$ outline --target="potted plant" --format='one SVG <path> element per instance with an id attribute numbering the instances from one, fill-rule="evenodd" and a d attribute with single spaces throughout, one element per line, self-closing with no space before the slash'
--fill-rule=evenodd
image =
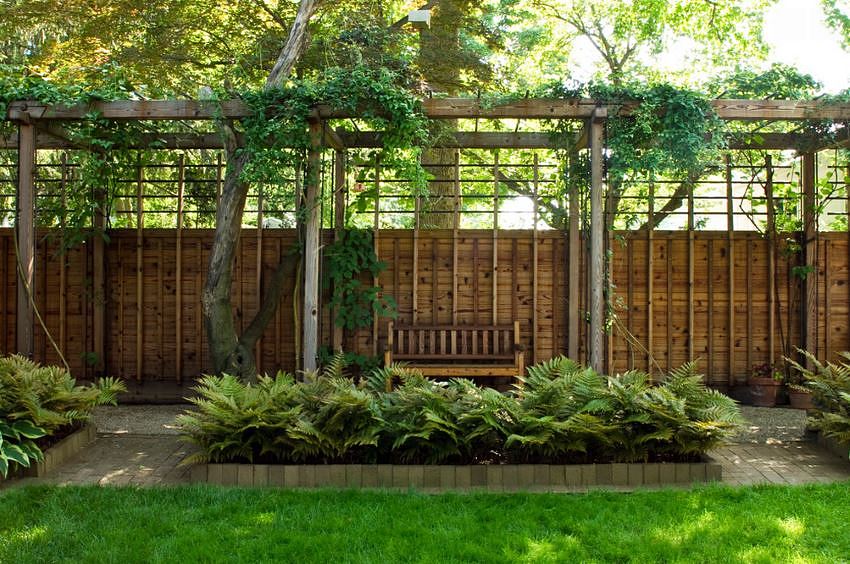
<path id="1" fill-rule="evenodd" d="M 753 365 L 751 373 L 748 382 L 753 406 L 766 407 L 774 407 L 777 403 L 778 394 L 784 383 L 784 377 L 781 371 L 776 371 L 772 365 L 768 363 Z"/>

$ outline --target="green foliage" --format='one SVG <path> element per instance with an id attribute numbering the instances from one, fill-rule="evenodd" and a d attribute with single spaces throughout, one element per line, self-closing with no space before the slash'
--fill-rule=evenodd
<path id="1" fill-rule="evenodd" d="M 63 368 L 52 366 L 41 366 L 21 356 L 14 355 L 0 359 L 0 418 L 10 422 L 24 420 L 32 423 L 49 435 L 66 426 L 84 423 L 90 419 L 93 408 L 98 405 L 115 404 L 118 394 L 127 390 L 123 383 L 113 378 L 102 378 L 92 385 L 77 385 L 76 380 Z"/>
<path id="2" fill-rule="evenodd" d="M 349 69 L 333 68 L 325 69 L 318 78 L 296 80 L 282 88 L 245 92 L 240 95 L 252 110 L 252 115 L 242 120 L 246 142 L 240 152 L 251 157 L 241 174 L 245 182 L 285 182 L 283 176 L 286 170 L 301 163 L 306 150 L 310 147 L 309 120 L 317 106 L 324 105 L 332 109 L 358 114 L 362 119 L 373 123 L 374 128 L 384 130 L 382 163 L 386 166 L 408 167 L 407 172 L 415 172 L 412 178 L 415 186 L 425 187 L 427 180 L 425 172 L 419 167 L 412 166 L 418 160 L 402 154 L 402 150 L 423 145 L 428 137 L 426 121 L 415 98 L 399 84 L 403 82 L 403 77 L 385 68 L 371 68 L 361 65 Z"/>
<path id="3" fill-rule="evenodd" d="M 523 386 L 513 394 L 503 394 L 462 379 L 440 382 L 424 378 L 418 371 L 397 365 L 377 369 L 358 382 L 346 377 L 344 356 L 338 353 L 319 374 L 309 374 L 302 383 L 285 374 L 261 378 L 257 385 L 244 384 L 231 376 L 205 377 L 195 389 L 199 396 L 191 400 L 197 408 L 178 418 L 186 440 L 201 447 L 195 459 L 212 461 L 470 463 L 533 461 L 557 463 L 591 461 L 634 461 L 691 459 L 723 442 L 737 430 L 741 417 L 735 402 L 720 393 L 706 389 L 692 364 L 683 366 L 658 385 L 652 385 L 645 374 L 633 372 L 613 377 L 602 376 L 562 357 L 530 367 Z M 396 386 L 387 393 L 388 382 Z"/>
<path id="4" fill-rule="evenodd" d="M 0 476 L 5 478 L 11 469 L 17 466 L 24 468 L 29 467 L 33 462 L 40 461 L 43 457 L 43 453 L 34 440 L 45 435 L 45 431 L 26 419 L 20 419 L 13 421 L 6 421 L 4 417 L 0 417 Z"/>
<path id="5" fill-rule="evenodd" d="M 811 364 L 812 370 L 791 359 L 786 359 L 800 374 L 804 380 L 796 387 L 811 392 L 815 409 L 808 419 L 809 428 L 820 431 L 824 436 L 831 437 L 844 444 L 850 444 L 850 353 L 846 352 L 839 353 L 844 360 L 836 363 L 830 362 L 822 363 L 812 354 L 806 351 L 800 351 Z"/>
<path id="6" fill-rule="evenodd" d="M 335 324 L 346 329 L 354 329 L 371 326 L 374 315 L 396 318 L 395 301 L 391 296 L 383 294 L 381 287 L 363 284 L 361 277 L 367 274 L 374 279 L 386 268 L 386 264 L 375 255 L 371 231 L 363 229 L 349 229 L 342 232 L 341 238 L 326 248 L 325 253 L 327 264 L 325 287 L 332 287 L 333 293 L 329 305 L 336 310 Z"/>
<path id="7" fill-rule="evenodd" d="M 657 176 L 684 177 L 691 173 L 700 172 L 718 161 L 719 151 L 725 146 L 724 123 L 717 116 L 705 95 L 666 84 L 648 86 L 642 85 L 616 86 L 597 84 L 590 86 L 590 97 L 609 104 L 618 104 L 632 99 L 638 103 L 628 115 L 617 114 L 608 121 L 607 144 L 611 154 L 608 171 L 610 182 L 617 184 L 629 176 L 638 175 L 645 177 Z"/>

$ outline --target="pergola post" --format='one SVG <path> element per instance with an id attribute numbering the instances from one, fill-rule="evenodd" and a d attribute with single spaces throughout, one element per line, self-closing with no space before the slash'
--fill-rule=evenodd
<path id="1" fill-rule="evenodd" d="M 303 368 L 305 372 L 315 370 L 317 366 L 318 340 L 319 261 L 319 245 L 321 220 L 320 213 L 320 190 L 321 176 L 320 164 L 322 136 L 322 123 L 318 120 L 311 120 L 309 125 L 310 137 L 306 189 L 306 195 L 304 203 L 306 212 L 305 227 L 303 326 Z"/>
<path id="2" fill-rule="evenodd" d="M 590 225 L 590 247 L 589 256 L 590 290 L 589 294 L 590 326 L 588 338 L 590 367 L 597 372 L 602 372 L 605 355 L 604 347 L 605 319 L 605 277 L 604 273 L 605 257 L 605 228 L 603 202 L 604 181 L 603 174 L 603 159 L 604 129 L 608 111 L 604 108 L 595 108 L 590 121 L 591 172 L 590 201 L 591 214 Z"/>
<path id="3" fill-rule="evenodd" d="M 20 354 L 32 359 L 34 351 L 34 310 L 31 294 L 34 287 L 35 243 L 34 200 L 34 172 L 36 160 L 35 141 L 35 126 L 30 123 L 20 123 L 18 130 L 18 158 L 16 208 L 17 269 L 18 273 L 16 289 L 16 350 Z"/>
<path id="4" fill-rule="evenodd" d="M 580 250 L 581 246 L 580 233 L 580 203 L 578 185 L 572 177 L 572 161 L 577 158 L 576 152 L 570 152 L 567 158 L 568 162 L 569 209 L 568 242 L 568 356 L 574 360 L 579 360 L 579 322 L 581 314 L 580 307 Z"/>
<path id="5" fill-rule="evenodd" d="M 340 241 L 345 225 L 345 218 L 346 160 L 346 151 L 338 149 L 334 154 L 334 237 L 335 241 Z M 342 352 L 343 342 L 343 331 L 342 327 L 337 326 L 335 321 L 338 308 L 333 309 L 331 322 L 333 329 L 332 345 L 335 352 Z"/>
<path id="6" fill-rule="evenodd" d="M 817 295 L 818 278 L 817 263 L 818 242 L 817 237 L 818 227 L 817 223 L 816 178 L 816 153 L 803 153 L 802 158 L 802 169 L 801 180 L 803 196 L 802 208 L 803 214 L 803 258 L 806 275 L 803 281 L 802 298 L 803 349 L 817 356 L 818 336 Z M 810 365 L 810 361 L 806 358 L 806 364 Z"/>

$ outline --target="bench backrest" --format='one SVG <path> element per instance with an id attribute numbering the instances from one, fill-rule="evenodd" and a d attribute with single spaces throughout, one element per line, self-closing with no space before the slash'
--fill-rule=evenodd
<path id="1" fill-rule="evenodd" d="M 470 360 L 513 359 L 520 343 L 519 321 L 509 325 L 474 326 L 470 325 L 456 326 L 449 325 L 415 326 L 396 325 L 391 321 L 388 326 L 388 338 L 387 345 L 394 359 L 403 360 L 409 359 L 422 360 Z"/>

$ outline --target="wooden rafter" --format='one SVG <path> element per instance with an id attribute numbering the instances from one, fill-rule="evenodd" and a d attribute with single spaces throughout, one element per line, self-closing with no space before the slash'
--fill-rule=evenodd
<path id="1" fill-rule="evenodd" d="M 12 102 L 8 107 L 7 120 L 24 121 L 29 118 L 47 120 L 81 120 L 94 113 L 103 118 L 118 120 L 208 120 L 222 117 L 236 119 L 252 115 L 249 107 L 241 100 L 227 100 L 219 102 L 188 100 L 163 100 L 151 101 L 134 100 L 130 101 L 97 102 L 73 107 L 45 105 L 37 102 L 25 101 Z M 591 99 L 526 99 L 490 106 L 477 99 L 455 98 L 435 98 L 421 101 L 425 114 L 432 119 L 484 118 L 565 119 L 584 120 L 590 118 L 599 103 Z M 712 106 L 720 118 L 726 120 L 749 121 L 763 120 L 772 121 L 823 120 L 842 121 L 850 120 L 850 103 L 838 103 L 823 101 L 765 100 L 724 100 L 711 100 Z M 326 106 L 316 108 L 321 119 L 359 117 L 356 111 L 332 109 Z M 611 115 L 628 114 L 639 102 L 626 102 L 618 105 L 603 106 Z"/>

